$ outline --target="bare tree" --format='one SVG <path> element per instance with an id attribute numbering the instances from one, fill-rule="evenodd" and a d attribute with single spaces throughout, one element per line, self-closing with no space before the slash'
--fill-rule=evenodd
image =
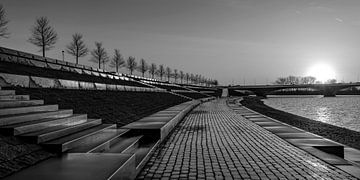
<path id="1" fill-rule="evenodd" d="M 185 76 L 186 79 L 186 83 L 189 84 L 190 76 L 189 72 L 188 74 L 187 72 Z"/>
<path id="2" fill-rule="evenodd" d="M 2 4 L 0 4 L 0 37 L 7 38 L 8 38 L 10 33 L 8 32 L 7 25 L 9 23 L 9 19 L 8 21 L 6 17 L 5 9 L 4 9 Z"/>
<path id="3" fill-rule="evenodd" d="M 41 47 L 43 55 L 44 58 L 45 56 L 45 51 L 49 50 L 53 48 L 55 44 L 58 39 L 57 34 L 54 29 L 54 28 L 50 26 L 49 21 L 47 18 L 48 17 L 39 17 L 41 18 L 37 18 L 34 26 L 32 27 L 31 32 L 32 33 L 30 38 L 27 40 L 31 43 L 39 47 Z"/>
<path id="4" fill-rule="evenodd" d="M 91 55 L 94 56 L 89 60 L 91 61 L 98 64 L 98 68 L 100 69 L 101 68 L 101 64 L 103 64 L 103 68 L 105 68 L 105 64 L 109 61 L 109 58 L 105 49 L 105 48 L 102 47 L 102 43 L 100 42 L 95 42 L 95 44 L 96 48 L 91 51 Z"/>
<path id="5" fill-rule="evenodd" d="M 155 76 L 157 68 L 156 64 L 152 63 L 150 67 L 149 68 L 149 72 L 151 75 L 154 80 L 154 74 Z"/>
<path id="6" fill-rule="evenodd" d="M 195 75 L 194 74 L 190 74 L 190 83 L 194 83 L 195 81 Z"/>
<path id="7" fill-rule="evenodd" d="M 147 72 L 149 68 L 145 60 L 143 59 L 141 59 L 140 62 L 139 67 L 138 67 L 140 72 L 142 73 L 142 77 L 144 77 L 145 73 Z"/>
<path id="8" fill-rule="evenodd" d="M 171 75 L 172 71 L 171 68 L 167 67 L 166 69 L 166 73 L 168 80 L 169 82 L 170 80 L 170 78 L 172 74 Z"/>
<path id="9" fill-rule="evenodd" d="M 337 80 L 335 79 L 329 79 L 324 83 L 329 84 L 336 84 L 337 82 Z"/>
<path id="10" fill-rule="evenodd" d="M 185 75 L 183 71 L 180 71 L 180 76 L 181 84 L 183 84 L 183 80 Z"/>
<path id="11" fill-rule="evenodd" d="M 127 60 L 127 62 L 126 67 L 129 69 L 131 76 L 133 72 L 137 66 L 137 64 L 134 57 L 130 56 L 129 57 Z"/>
<path id="12" fill-rule="evenodd" d="M 114 49 L 114 55 L 110 62 L 110 65 L 109 66 L 116 69 L 116 72 L 119 72 L 119 68 L 123 67 L 125 64 L 125 62 L 123 56 L 121 54 L 119 49 Z"/>
<path id="13" fill-rule="evenodd" d="M 76 34 L 72 35 L 72 42 L 68 45 L 66 46 L 67 50 L 66 48 L 67 53 L 74 56 L 76 60 L 76 64 L 78 64 L 78 61 L 79 57 L 83 57 L 87 55 L 88 53 L 88 49 L 85 44 L 83 40 L 82 39 L 82 34 L 78 33 L 74 33 Z"/>
<path id="14" fill-rule="evenodd" d="M 173 73 L 175 82 L 176 84 L 178 77 L 179 76 L 178 71 L 177 69 L 174 69 L 174 75 Z"/>
<path id="15" fill-rule="evenodd" d="M 158 75 L 160 76 L 160 80 L 162 80 L 163 75 L 164 77 L 165 71 L 164 65 L 160 65 L 158 71 Z"/>
<path id="16" fill-rule="evenodd" d="M 302 84 L 314 84 L 316 80 L 316 78 L 311 76 L 307 76 L 303 77 L 299 76 L 289 76 L 285 77 L 281 77 L 277 78 L 277 79 L 274 84 L 285 85 Z"/>

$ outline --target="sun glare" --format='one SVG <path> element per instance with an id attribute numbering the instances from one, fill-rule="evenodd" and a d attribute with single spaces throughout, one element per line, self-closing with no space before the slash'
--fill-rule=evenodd
<path id="1" fill-rule="evenodd" d="M 316 81 L 321 81 L 323 83 L 330 79 L 335 79 L 336 74 L 335 73 L 335 72 L 331 66 L 327 64 L 316 64 L 311 67 L 310 68 L 307 73 L 308 76 L 312 76 L 316 78 Z"/>

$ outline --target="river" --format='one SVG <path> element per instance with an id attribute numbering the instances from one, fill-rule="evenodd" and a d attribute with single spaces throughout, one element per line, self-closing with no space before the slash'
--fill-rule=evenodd
<path id="1" fill-rule="evenodd" d="M 264 100 L 265 104 L 274 108 L 294 114 L 305 117 L 315 120 L 360 132 L 360 96 L 342 96 L 338 95 L 337 97 L 332 97 L 312 96 L 268 96 L 268 98 Z"/>

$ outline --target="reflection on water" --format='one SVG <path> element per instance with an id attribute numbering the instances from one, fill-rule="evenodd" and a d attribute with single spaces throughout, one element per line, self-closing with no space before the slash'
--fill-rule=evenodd
<path id="1" fill-rule="evenodd" d="M 316 120 L 324 122 L 329 122 L 330 120 L 328 109 L 327 107 L 320 107 L 319 109 L 318 107 L 316 114 L 317 112 L 317 116 L 318 118 Z"/>
<path id="2" fill-rule="evenodd" d="M 319 121 L 346 128 L 360 132 L 360 96 L 347 96 L 327 97 L 325 98 L 321 96 L 269 96 L 269 98 L 264 100 L 264 103 L 272 107 L 295 114 Z"/>

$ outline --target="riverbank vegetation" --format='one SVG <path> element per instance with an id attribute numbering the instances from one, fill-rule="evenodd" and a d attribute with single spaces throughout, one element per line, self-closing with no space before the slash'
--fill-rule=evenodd
<path id="1" fill-rule="evenodd" d="M 262 102 L 260 98 L 256 97 L 245 97 L 241 102 L 241 104 L 253 110 L 270 117 L 285 123 L 296 127 L 315 134 L 319 135 L 332 140 L 349 146 L 360 150 L 360 132 L 355 131 L 340 127 L 317 121 L 296 115 L 279 110 L 273 108 L 266 105 Z"/>

